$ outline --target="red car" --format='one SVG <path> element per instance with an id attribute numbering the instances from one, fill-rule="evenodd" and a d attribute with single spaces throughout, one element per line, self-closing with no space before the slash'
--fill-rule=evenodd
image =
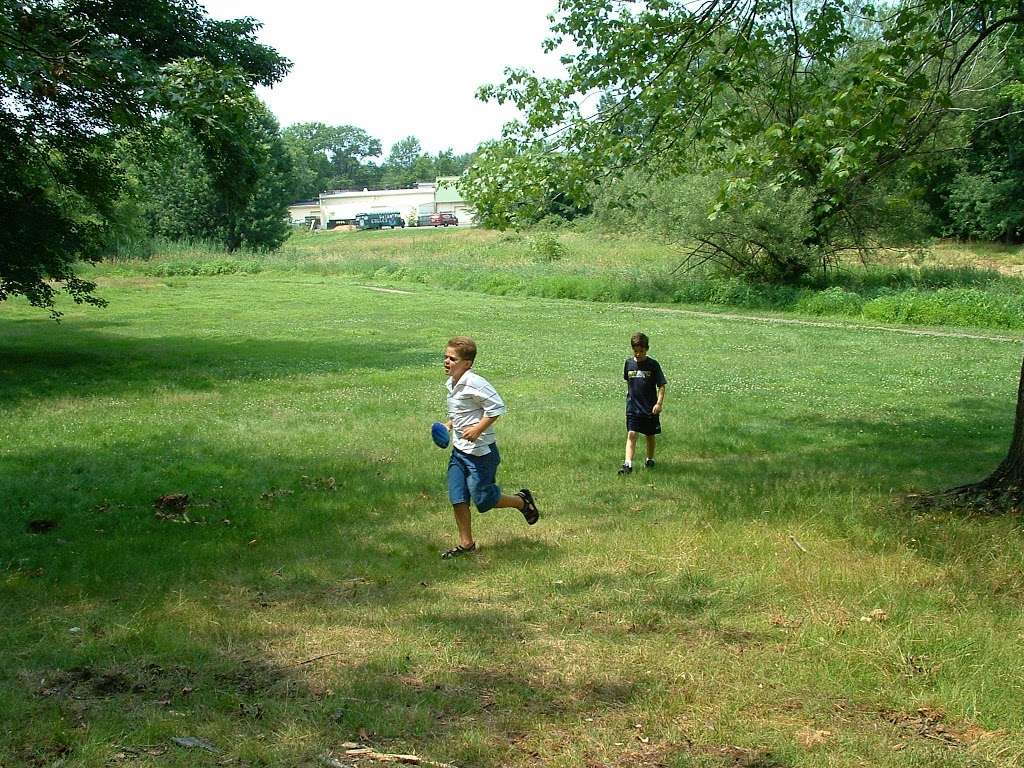
<path id="1" fill-rule="evenodd" d="M 453 213 L 445 212 L 432 214 L 430 216 L 430 226 L 441 226 L 458 225 L 458 219 Z"/>

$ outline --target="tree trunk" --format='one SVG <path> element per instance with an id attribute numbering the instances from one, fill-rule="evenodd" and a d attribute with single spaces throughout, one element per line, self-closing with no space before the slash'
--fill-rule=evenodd
<path id="1" fill-rule="evenodd" d="M 1013 434 L 1007 455 L 994 471 L 986 478 L 976 483 L 965 485 L 950 489 L 946 494 L 970 500 L 972 496 L 976 501 L 985 502 L 1003 507 L 1019 507 L 1024 499 L 1022 492 L 1024 485 L 1024 362 L 1020 374 Z"/>

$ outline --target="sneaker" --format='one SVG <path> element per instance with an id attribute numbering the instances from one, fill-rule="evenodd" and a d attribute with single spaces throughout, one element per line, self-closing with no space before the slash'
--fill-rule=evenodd
<path id="1" fill-rule="evenodd" d="M 529 489 L 523 488 L 516 495 L 520 497 L 524 502 L 524 506 L 521 512 L 529 525 L 535 524 L 539 518 L 539 511 L 536 505 L 532 494 Z"/>
<path id="2" fill-rule="evenodd" d="M 618 471 L 618 475 L 626 475 L 631 474 L 632 470 L 632 466 L 630 465 L 623 464 Z"/>
<path id="3" fill-rule="evenodd" d="M 649 469 L 655 467 L 656 464 L 654 460 L 648 457 L 645 461 L 644 467 Z"/>

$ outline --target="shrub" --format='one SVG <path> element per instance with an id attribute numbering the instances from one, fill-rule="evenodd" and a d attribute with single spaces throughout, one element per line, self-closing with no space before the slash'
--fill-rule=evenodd
<path id="1" fill-rule="evenodd" d="M 534 260 L 539 263 L 551 263 L 559 261 L 563 259 L 565 255 L 565 248 L 559 240 L 557 236 L 551 233 L 544 232 L 536 235 L 531 239 L 530 247 Z"/>
<path id="2" fill-rule="evenodd" d="M 861 314 L 865 302 L 859 294 L 847 291 L 837 285 L 821 291 L 805 293 L 792 305 L 795 311 L 813 315 L 836 315 L 855 316 Z"/>
<path id="3" fill-rule="evenodd" d="M 863 309 L 864 316 L 878 321 L 924 325 L 951 325 L 955 326 L 1019 328 L 1024 327 L 1024 298 L 1017 295 L 998 295 L 971 288 L 965 289 L 948 288 L 926 293 L 915 290 L 881 296 L 866 303 Z"/>
<path id="4" fill-rule="evenodd" d="M 1000 169 L 974 175 L 965 171 L 955 178 L 951 188 L 948 204 L 950 219 L 949 233 L 959 237 L 995 240 L 1019 241 L 1024 235 L 1024 201 L 1022 196 L 1020 179 L 1011 171 Z"/>
<path id="5" fill-rule="evenodd" d="M 261 272 L 263 267 L 259 261 L 253 260 L 242 261 L 227 259 L 216 259 L 214 260 L 201 260 L 162 262 L 149 265 L 144 272 L 149 275 L 159 277 L 182 276 L 208 276 L 232 274 L 255 274 Z"/>
<path id="6" fill-rule="evenodd" d="M 713 262 L 726 272 L 758 282 L 773 283 L 792 283 L 813 270 L 822 260 L 822 254 L 806 244 L 812 221 L 812 196 L 804 191 L 775 189 L 755 185 L 748 179 L 720 174 L 692 175 L 666 181 L 652 187 L 649 198 L 650 206 L 646 214 L 648 226 L 667 241 L 694 244 L 691 260 Z"/>

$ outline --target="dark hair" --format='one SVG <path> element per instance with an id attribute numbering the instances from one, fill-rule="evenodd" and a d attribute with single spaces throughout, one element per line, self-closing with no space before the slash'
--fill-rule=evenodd
<path id="1" fill-rule="evenodd" d="M 450 339 L 446 346 L 452 348 L 458 353 L 460 360 L 472 362 L 475 360 L 477 349 L 475 341 L 471 338 L 466 336 L 457 336 Z"/>
<path id="2" fill-rule="evenodd" d="M 630 342 L 631 347 L 643 347 L 644 349 L 648 349 L 650 345 L 648 336 L 644 333 L 638 332 L 632 335 Z"/>

